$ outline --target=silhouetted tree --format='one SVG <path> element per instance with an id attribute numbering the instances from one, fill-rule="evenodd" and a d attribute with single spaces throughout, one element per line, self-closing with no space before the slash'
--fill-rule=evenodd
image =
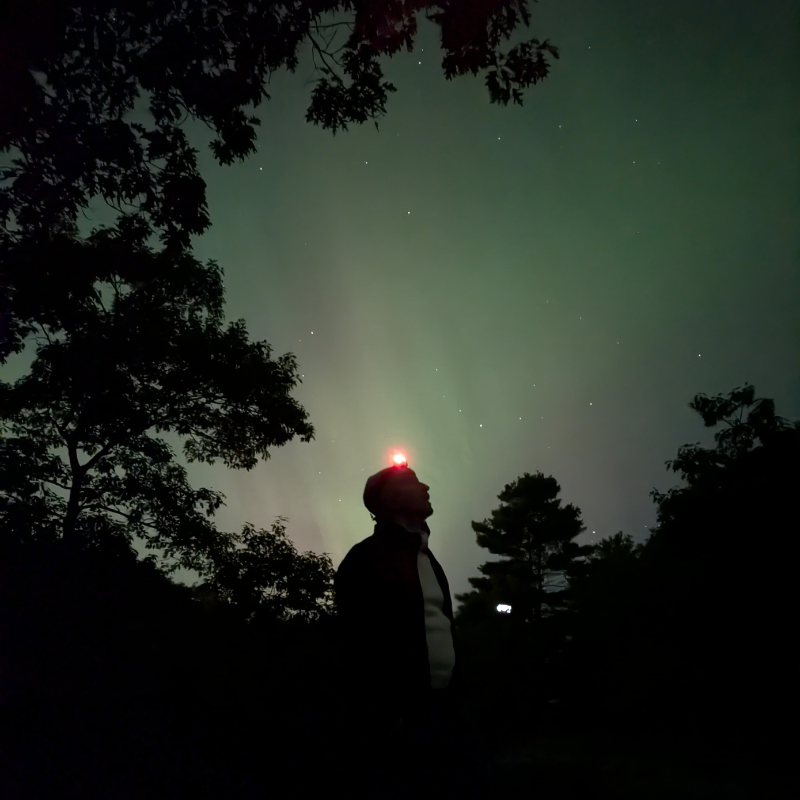
<path id="1" fill-rule="evenodd" d="M 286 535 L 285 518 L 279 516 L 269 530 L 259 530 L 247 523 L 240 534 L 226 534 L 226 552 L 218 562 L 208 580 L 195 589 L 201 595 L 210 595 L 220 601 L 230 603 L 249 621 L 255 618 L 271 621 L 284 621 L 300 617 L 307 621 L 316 622 L 333 614 L 333 566 L 328 554 L 319 555 L 312 552 L 298 554 L 294 545 Z"/>
<path id="2" fill-rule="evenodd" d="M 333 566 L 327 554 L 297 553 L 280 518 L 266 531 L 247 524 L 239 534 L 216 530 L 212 517 L 224 498 L 219 492 L 193 488 L 160 431 L 178 433 L 188 458 L 246 469 L 295 436 L 310 440 L 314 430 L 289 393 L 299 378 L 292 354 L 274 360 L 266 343 L 249 341 L 242 323 L 222 324 L 222 271 L 214 264 L 122 247 L 113 232 L 81 240 L 55 236 L 49 246 L 80 261 L 102 260 L 108 271 L 88 297 L 61 297 L 53 327 L 41 326 L 31 372 L 14 384 L 0 383 L 0 684 L 3 749 L 11 760 L 0 780 L 2 796 L 83 796 L 91 785 L 104 797 L 123 781 L 136 798 L 194 788 L 196 796 L 246 796 L 245 780 L 260 780 L 261 792 L 276 791 L 275 761 L 262 753 L 299 752 L 300 729 L 289 737 L 289 729 L 329 702 L 327 675 L 308 677 L 314 665 L 331 660 L 322 625 L 330 615 Z M 179 566 L 196 569 L 203 583 L 193 590 L 173 585 L 165 576 Z M 130 279 L 131 261 L 155 273 L 144 283 Z M 131 544 L 139 537 L 154 554 L 141 561 Z M 267 717 L 275 732 L 270 739 L 263 731 Z M 127 768 L 132 751 L 138 752 L 135 768 Z M 169 266 L 148 264 L 159 257 Z"/>
<path id="3" fill-rule="evenodd" d="M 616 721 L 629 722 L 629 710 L 642 700 L 642 691 L 633 668 L 635 661 L 631 654 L 647 633 L 648 617 L 642 602 L 642 572 L 639 561 L 643 546 L 621 531 L 592 545 L 585 558 L 577 559 L 569 566 L 567 574 L 569 586 L 566 606 L 559 611 L 559 623 L 565 638 L 563 649 L 558 655 L 558 666 L 554 671 L 558 698 L 580 721 L 581 726 L 599 723 L 606 725 Z"/>
<path id="4" fill-rule="evenodd" d="M 754 386 L 746 384 L 724 396 L 697 395 L 689 405 L 701 416 L 706 427 L 723 426 L 713 435 L 717 446 L 684 445 L 666 467 L 680 474 L 686 485 L 651 494 L 658 506 L 658 525 L 640 553 L 653 621 L 678 657 L 672 679 L 679 696 L 676 709 L 691 705 L 705 731 L 710 727 L 729 745 L 731 735 L 751 749 L 790 740 L 789 730 L 796 731 L 798 689 L 797 654 L 800 650 L 796 623 L 800 606 L 795 569 L 796 531 L 800 530 L 800 421 L 790 422 L 776 415 L 774 400 L 756 398 Z"/>
<path id="5" fill-rule="evenodd" d="M 575 560 L 568 569 L 569 597 L 565 612 L 577 622 L 575 633 L 583 632 L 605 642 L 615 641 L 620 635 L 627 636 L 636 618 L 636 609 L 632 602 L 636 586 L 638 558 L 643 546 L 634 542 L 633 538 L 620 532 L 612 536 L 600 540 L 583 559 Z"/>
<path id="6" fill-rule="evenodd" d="M 54 237 L 46 245 L 66 272 L 85 266 L 103 277 L 82 297 L 54 292 L 52 313 L 38 320 L 37 352 L 29 374 L 12 384 L 0 381 L 0 520 L 6 540 L 12 535 L 84 542 L 112 536 L 130 543 L 136 536 L 165 556 L 164 569 L 189 568 L 214 575 L 224 584 L 243 568 L 256 575 L 244 559 L 234 570 L 231 553 L 263 551 L 262 539 L 249 527 L 237 538 L 219 534 L 210 519 L 224 500 L 219 492 L 191 488 L 169 445 L 155 434 L 168 430 L 181 436 L 187 460 L 213 463 L 220 458 L 227 467 L 248 469 L 296 436 L 308 442 L 314 433 L 304 410 L 289 394 L 300 380 L 292 353 L 273 359 L 267 342 L 250 342 L 242 320 L 224 326 L 222 272 L 214 262 L 204 265 L 190 256 L 151 252 L 146 246 L 129 252 L 114 231 L 102 231 L 84 242 L 76 237 Z M 21 243 L 14 254 L 23 263 L 28 249 Z M 149 281 L 139 281 L 135 273 L 149 273 Z"/>
<path id="7" fill-rule="evenodd" d="M 218 162 L 226 165 L 255 152 L 257 119 L 251 112 L 265 99 L 272 74 L 282 69 L 296 70 L 302 46 L 309 47 L 317 76 L 306 119 L 336 133 L 351 124 L 380 119 L 394 86 L 384 79 L 380 59 L 413 48 L 419 14 L 439 25 L 443 52 L 442 68 L 447 79 L 466 74 L 483 74 L 492 103 L 523 103 L 523 91 L 548 75 L 547 55 L 559 57 L 556 47 L 534 38 L 503 49 L 518 28 L 531 22 L 527 0 L 433 1 L 302 0 L 293 3 L 212 1 L 77 0 L 73 3 L 3 3 L 0 52 L 0 150 L 19 153 L 4 177 L 12 183 L 0 202 L 0 220 L 5 226 L 12 218 L 21 229 L 50 228 L 61 219 L 72 221 L 92 196 L 100 196 L 117 208 L 123 221 L 133 217 L 173 245 L 183 246 L 209 226 L 204 183 L 196 166 L 196 152 L 189 144 L 180 123 L 188 117 L 204 122 L 212 131 L 211 151 Z M 152 121 L 148 125 L 124 119 L 140 98 L 146 99 Z"/>
<path id="8" fill-rule="evenodd" d="M 455 596 L 463 605 L 458 612 L 467 618 L 473 614 L 471 606 L 485 611 L 503 603 L 511 606 L 510 618 L 538 624 L 564 601 L 565 573 L 574 559 L 589 551 L 572 540 L 585 529 L 580 520 L 580 512 L 572 503 L 562 507 L 559 497 L 560 487 L 555 479 L 539 472 L 534 475 L 528 473 L 505 487 L 498 497 L 501 501 L 500 507 L 492 511 L 491 519 L 472 523 L 478 545 L 501 557 L 501 560 L 486 562 L 478 568 L 484 577 L 468 579 L 476 591 Z"/>
<path id="9" fill-rule="evenodd" d="M 0 555 L 0 795 L 6 800 L 29 797 L 114 797 L 122 787 L 130 798 L 178 796 L 242 798 L 257 795 L 283 797 L 300 796 L 298 772 L 309 771 L 305 759 L 330 780 L 324 766 L 336 701 L 334 665 L 322 614 L 314 614 L 310 601 L 286 621 L 285 608 L 298 605 L 297 573 L 304 559 L 287 552 L 275 559 L 288 574 L 277 576 L 277 588 L 287 595 L 279 602 L 267 595 L 265 607 L 257 608 L 249 586 L 268 588 L 266 574 L 218 576 L 239 589 L 233 599 L 201 587 L 194 589 L 175 583 L 152 563 L 140 560 L 119 540 L 108 537 L 78 551 L 62 542 L 38 542 Z M 249 562 L 256 569 L 275 557 L 273 545 L 261 544 L 250 559 L 245 551 L 233 563 Z M 283 533 L 276 537 L 278 550 L 285 550 Z"/>
<path id="10" fill-rule="evenodd" d="M 574 559 L 586 551 L 572 540 L 583 530 L 579 510 L 572 505 L 561 506 L 558 481 L 539 472 L 533 475 L 527 473 L 504 488 L 499 496 L 501 507 L 492 511 L 491 519 L 472 523 L 478 544 L 502 558 L 479 566 L 482 577 L 469 578 L 473 591 L 455 596 L 461 604 L 456 615 L 457 643 L 464 662 L 464 681 L 481 726 L 490 726 L 497 743 L 510 740 L 522 730 L 530 731 L 537 714 L 553 696 L 557 686 L 552 673 L 552 665 L 564 639 L 553 612 L 565 602 L 565 573 Z M 511 607 L 510 613 L 499 612 L 496 607 L 502 603 Z"/>

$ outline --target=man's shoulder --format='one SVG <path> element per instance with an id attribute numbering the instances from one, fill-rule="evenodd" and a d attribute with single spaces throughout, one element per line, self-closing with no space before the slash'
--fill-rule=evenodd
<path id="1" fill-rule="evenodd" d="M 340 565 L 339 570 L 343 566 L 353 564 L 368 558 L 374 554 L 376 542 L 374 535 L 371 535 L 352 546 L 345 556 Z"/>

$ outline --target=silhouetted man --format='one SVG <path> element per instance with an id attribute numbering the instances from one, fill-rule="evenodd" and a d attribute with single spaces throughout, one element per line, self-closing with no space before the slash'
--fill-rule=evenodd
<path id="1" fill-rule="evenodd" d="M 376 522 L 373 535 L 353 546 L 341 563 L 335 577 L 336 604 L 345 680 L 350 743 L 355 761 L 353 773 L 359 780 L 362 796 L 377 797 L 403 796 L 428 797 L 465 796 L 464 787 L 455 788 L 454 773 L 467 774 L 460 762 L 472 759 L 466 741 L 461 738 L 454 691 L 459 682 L 453 640 L 453 609 L 447 577 L 428 546 L 430 530 L 425 520 L 433 514 L 428 488 L 409 467 L 402 465 L 387 468 L 368 478 L 362 499 Z"/>

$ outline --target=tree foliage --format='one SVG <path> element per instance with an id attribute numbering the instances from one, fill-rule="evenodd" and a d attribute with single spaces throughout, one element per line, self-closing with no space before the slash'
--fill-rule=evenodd
<path id="1" fill-rule="evenodd" d="M 642 555 L 653 571 L 652 581 L 663 589 L 664 602 L 670 602 L 672 617 L 699 603 L 702 609 L 718 608 L 716 627 L 741 624 L 748 619 L 755 625 L 755 606 L 744 587 L 753 581 L 753 552 L 767 542 L 780 551 L 791 547 L 791 532 L 800 528 L 800 509 L 796 501 L 796 488 L 800 480 L 800 426 L 776 415 L 774 400 L 756 398 L 754 386 L 747 384 L 723 396 L 696 395 L 689 406 L 701 416 L 706 427 L 717 427 L 714 447 L 704 448 L 698 443 L 682 445 L 676 458 L 666 462 L 667 468 L 680 475 L 685 484 L 662 493 L 654 489 L 651 493 L 658 510 L 657 525 Z M 788 582 L 779 579 L 772 591 L 785 592 Z M 775 575 L 783 573 L 784 560 L 772 567 Z M 680 598 L 674 595 L 675 585 L 683 587 Z"/>
<path id="2" fill-rule="evenodd" d="M 9 187 L 0 201 L 0 220 L 5 228 L 12 222 L 21 230 L 50 229 L 61 220 L 72 221 L 92 197 L 101 197 L 119 211 L 121 223 L 134 219 L 170 245 L 184 247 L 209 225 L 205 185 L 181 123 L 188 117 L 205 123 L 213 133 L 210 148 L 219 164 L 230 164 L 255 152 L 259 119 L 251 112 L 270 96 L 266 90 L 275 71 L 297 69 L 302 47 L 310 49 L 317 77 L 305 119 L 333 132 L 383 116 L 393 85 L 384 79 L 380 59 L 413 49 L 419 14 L 440 26 L 444 75 L 449 79 L 469 73 L 484 75 L 491 102 L 523 104 L 523 90 L 548 76 L 547 56 L 559 57 L 556 47 L 533 38 L 503 50 L 516 30 L 531 23 L 527 0 L 442 0 L 301 0 L 296 3 L 207 0 L 185 3 L 174 0 L 78 0 L 72 3 L 42 0 L 35 3 L 6 4 L 0 62 L 0 151 L 17 154 L 4 174 Z M 150 120 L 146 125 L 127 118 L 140 99 L 146 101 Z"/>
<path id="3" fill-rule="evenodd" d="M 637 627 L 636 608 L 630 599 L 637 593 L 638 559 L 643 547 L 642 543 L 635 543 L 632 537 L 619 532 L 611 537 L 602 539 L 592 547 L 586 557 L 573 562 L 568 571 L 569 590 L 568 613 L 575 618 L 581 631 L 605 641 L 613 641 L 622 636 L 627 636 L 632 629 Z"/>
<path id="4" fill-rule="evenodd" d="M 716 427 L 713 447 L 685 444 L 666 466 L 683 478 L 683 485 L 651 493 L 657 507 L 657 526 L 641 545 L 621 533 L 599 543 L 591 556 L 571 569 L 569 610 L 564 622 L 571 637 L 562 657 L 563 699 L 586 705 L 587 713 L 615 719 L 623 726 L 651 726 L 663 731 L 692 731 L 708 748 L 741 755 L 765 754 L 773 764 L 785 747 L 786 733 L 797 720 L 796 619 L 800 606 L 794 570 L 795 533 L 800 527 L 797 487 L 800 483 L 800 424 L 777 417 L 773 400 L 756 398 L 754 386 L 746 384 L 722 396 L 696 395 L 690 404 L 708 427 Z"/>
<path id="5" fill-rule="evenodd" d="M 225 535 L 225 553 L 206 582 L 197 588 L 199 593 L 231 604 L 246 620 L 287 621 L 298 616 L 306 621 L 315 622 L 333 615 L 333 566 L 329 555 L 310 552 L 298 554 L 294 545 L 286 535 L 285 518 L 279 516 L 269 530 L 259 530 L 249 523 L 245 525 L 241 533 Z"/>
<path id="6" fill-rule="evenodd" d="M 513 618 L 537 623 L 563 602 L 564 574 L 574 559 L 586 550 L 572 540 L 584 530 L 579 511 L 572 503 L 562 507 L 559 497 L 560 487 L 555 479 L 538 472 L 534 475 L 526 474 L 506 486 L 498 496 L 502 504 L 492 512 L 490 519 L 471 523 L 479 546 L 502 558 L 482 564 L 479 568 L 484 577 L 470 578 L 470 582 L 476 591 L 456 596 L 463 604 L 461 614 L 469 617 L 478 612 L 484 614 L 499 603 L 511 605 Z"/>
<path id="7" fill-rule="evenodd" d="M 296 436 L 308 442 L 315 433 L 302 407 L 289 395 L 301 379 L 292 353 L 274 359 L 267 342 L 250 342 L 242 320 L 224 325 L 222 271 L 213 261 L 203 265 L 187 253 L 177 256 L 143 246 L 129 253 L 114 231 L 100 231 L 87 240 L 66 236 L 52 237 L 45 245 L 62 271 L 101 276 L 102 281 L 84 283 L 82 293 L 65 297 L 56 291 L 33 312 L 23 332 L 37 335 L 36 356 L 28 374 L 13 383 L 0 382 L 0 519 L 8 536 L 12 530 L 24 537 L 89 541 L 110 536 L 130 542 L 140 538 L 150 548 L 161 551 L 168 564 L 210 573 L 226 561 L 229 575 L 231 542 L 217 532 L 211 519 L 224 500 L 218 492 L 191 487 L 169 444 L 157 435 L 168 431 L 180 436 L 186 460 L 213 463 L 219 458 L 227 467 L 248 469 Z M 10 251 L 23 275 L 25 261 L 34 245 L 25 239 Z M 240 544 L 251 554 L 265 547 L 251 529 L 245 529 Z"/>

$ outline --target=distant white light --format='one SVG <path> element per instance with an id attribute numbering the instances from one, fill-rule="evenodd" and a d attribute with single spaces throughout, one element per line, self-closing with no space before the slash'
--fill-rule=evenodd
<path id="1" fill-rule="evenodd" d="M 511 606 L 506 604 L 499 604 L 496 606 L 496 610 L 500 613 L 510 613 L 511 611 Z"/>

